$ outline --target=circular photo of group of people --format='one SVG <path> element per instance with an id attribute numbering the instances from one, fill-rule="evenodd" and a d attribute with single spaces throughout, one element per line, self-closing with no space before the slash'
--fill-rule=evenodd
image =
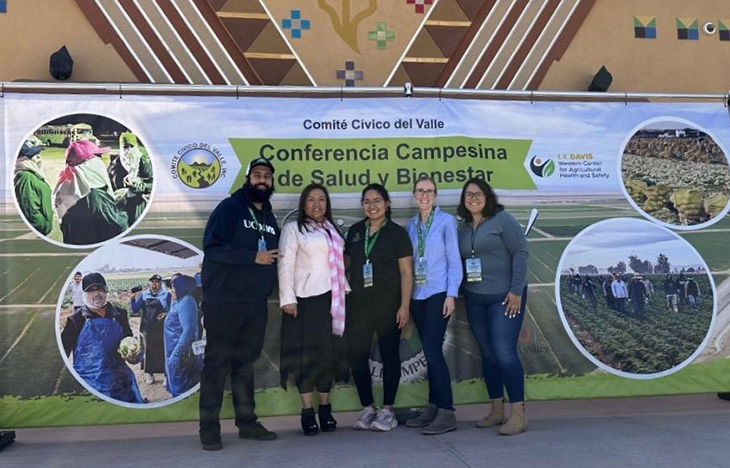
<path id="1" fill-rule="evenodd" d="M 194 392 L 199 384 L 206 339 L 202 325 L 200 270 L 203 254 L 193 246 L 178 240 L 161 236 L 144 235 L 129 237 L 120 242 L 107 244 L 83 260 L 74 271 L 59 299 L 56 321 L 59 347 L 65 357 L 68 368 L 84 387 L 99 398 L 124 406 L 156 407 L 171 403 Z"/>
<path id="2" fill-rule="evenodd" d="M 708 339 L 715 314 L 714 284 L 705 262 L 690 244 L 673 232 L 647 221 L 629 218 L 614 218 L 590 226 L 573 239 L 563 253 L 556 278 L 556 295 L 562 321 L 572 341 L 584 355 L 601 369 L 624 377 L 645 378 L 659 377 L 673 373 L 692 361 L 701 351 Z"/>
<path id="3" fill-rule="evenodd" d="M 707 226 L 720 219 L 727 211 L 730 192 L 730 170 L 727 157 L 723 150 L 711 136 L 691 123 L 678 120 L 659 120 L 648 124 L 634 134 L 625 146 L 621 160 L 621 171 L 624 190 L 630 201 L 645 217 L 673 228 L 695 229 Z"/>
<path id="4" fill-rule="evenodd" d="M 21 145 L 15 164 L 13 182 L 15 199 L 22 217 L 33 230 L 47 240 L 60 245 L 82 247 L 94 246 L 126 233 L 143 215 L 150 201 L 154 179 L 152 162 L 144 144 L 135 133 L 117 121 L 103 116 L 88 114 L 74 114 L 50 121 L 37 128 Z"/>

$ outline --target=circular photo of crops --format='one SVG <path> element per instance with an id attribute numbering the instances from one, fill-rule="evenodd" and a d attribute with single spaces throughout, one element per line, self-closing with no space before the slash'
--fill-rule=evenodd
<path id="1" fill-rule="evenodd" d="M 202 323 L 200 269 L 202 254 L 198 249 L 182 241 L 164 236 L 142 235 L 107 244 L 86 258 L 73 269 L 60 296 L 57 308 L 56 325 L 58 345 L 69 371 L 89 392 L 102 399 L 122 406 L 150 408 L 164 406 L 190 395 L 198 389 L 205 346 L 205 338 Z"/>
<path id="2" fill-rule="evenodd" d="M 692 123 L 676 119 L 662 119 L 653 121 L 634 133 L 623 150 L 621 161 L 621 170 L 624 192 L 634 207 L 647 218 L 672 228 L 685 229 L 698 229 L 718 221 L 728 212 L 728 196 L 730 192 L 730 170 L 726 154 L 713 137 Z"/>
<path id="3" fill-rule="evenodd" d="M 632 378 L 653 378 L 668 375 L 691 363 L 707 343 L 716 313 L 715 287 L 706 263 L 689 243 L 672 231 L 647 221 L 630 218 L 616 218 L 597 223 L 585 229 L 569 243 L 560 260 L 555 289 L 561 319 L 572 341 L 585 356 L 600 368 L 614 374 Z"/>
<path id="4" fill-rule="evenodd" d="M 149 205 L 154 183 L 153 165 L 146 146 L 135 132 L 114 119 L 92 114 L 72 114 L 55 119 L 41 125 L 20 144 L 14 164 L 13 192 L 18 210 L 28 226 L 41 237 L 59 246 L 82 248 L 92 247 L 128 232 L 144 215 Z"/>

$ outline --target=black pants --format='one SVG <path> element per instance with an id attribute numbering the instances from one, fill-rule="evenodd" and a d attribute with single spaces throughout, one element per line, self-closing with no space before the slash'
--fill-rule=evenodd
<path id="1" fill-rule="evenodd" d="M 369 360 L 374 331 L 376 333 L 383 365 L 384 405 L 392 405 L 395 401 L 401 374 L 399 349 L 401 332 L 396 322 L 396 315 L 401 301 L 400 290 L 386 291 L 353 293 L 348 302 L 346 322 L 346 333 L 348 338 L 350 366 L 362 406 L 368 406 L 374 403 Z"/>
<path id="2" fill-rule="evenodd" d="M 254 395 L 254 379 L 253 364 L 261 354 L 268 315 L 266 298 L 257 302 L 226 304 L 203 304 L 204 324 L 207 335 L 204 363 L 201 378 L 200 401 L 200 431 L 220 431 L 219 413 L 222 405 L 225 381 L 230 371 L 232 393 L 235 416 L 235 424 L 239 427 L 256 421 Z"/>

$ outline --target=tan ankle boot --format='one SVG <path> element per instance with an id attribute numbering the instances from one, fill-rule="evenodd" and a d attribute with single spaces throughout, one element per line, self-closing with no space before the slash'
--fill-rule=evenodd
<path id="1" fill-rule="evenodd" d="M 495 399 L 492 400 L 490 413 L 484 418 L 477 422 L 477 427 L 482 428 L 492 427 L 499 425 L 504 424 L 505 421 L 504 416 L 504 410 L 503 399 Z"/>
<path id="2" fill-rule="evenodd" d="M 511 404 L 511 414 L 509 420 L 500 428 L 499 433 L 502 435 L 515 435 L 523 432 L 527 430 L 527 420 L 525 414 L 525 409 L 524 402 Z"/>

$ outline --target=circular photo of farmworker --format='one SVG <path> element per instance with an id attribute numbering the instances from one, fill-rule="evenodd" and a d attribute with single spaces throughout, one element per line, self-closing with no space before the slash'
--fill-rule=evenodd
<path id="1" fill-rule="evenodd" d="M 162 236 L 140 235 L 109 243 L 87 257 L 72 270 L 57 304 L 56 326 L 58 346 L 71 373 L 89 392 L 102 399 L 121 406 L 150 408 L 164 406 L 184 398 L 198 389 L 205 345 L 201 306 L 200 266 L 203 256 L 198 249 L 180 240 Z"/>
<path id="2" fill-rule="evenodd" d="M 585 229 L 572 240 L 562 254 L 556 277 L 555 293 L 562 322 L 572 341 L 581 352 L 599 368 L 620 376 L 641 379 L 661 377 L 675 372 L 692 362 L 700 353 L 708 341 L 716 313 L 716 296 L 714 283 L 707 265 L 694 247 L 674 232 L 650 222 L 633 218 L 615 218 L 597 223 Z"/>
<path id="3" fill-rule="evenodd" d="M 621 160 L 622 187 L 626 197 L 635 208 L 648 219 L 674 229 L 685 230 L 699 229 L 720 221 L 728 212 L 728 197 L 730 193 L 730 169 L 726 154 L 715 139 L 692 123 L 678 119 L 660 119 L 651 121 L 634 133 L 624 148 Z"/>
<path id="4" fill-rule="evenodd" d="M 148 151 L 138 135 L 116 120 L 93 114 L 73 114 L 47 122 L 40 126 L 21 143 L 14 163 L 13 194 L 18 210 L 27 225 L 37 234 L 46 240 L 60 246 L 75 248 L 93 247 L 127 232 L 143 217 L 149 205 L 154 183 L 153 166 Z"/>

